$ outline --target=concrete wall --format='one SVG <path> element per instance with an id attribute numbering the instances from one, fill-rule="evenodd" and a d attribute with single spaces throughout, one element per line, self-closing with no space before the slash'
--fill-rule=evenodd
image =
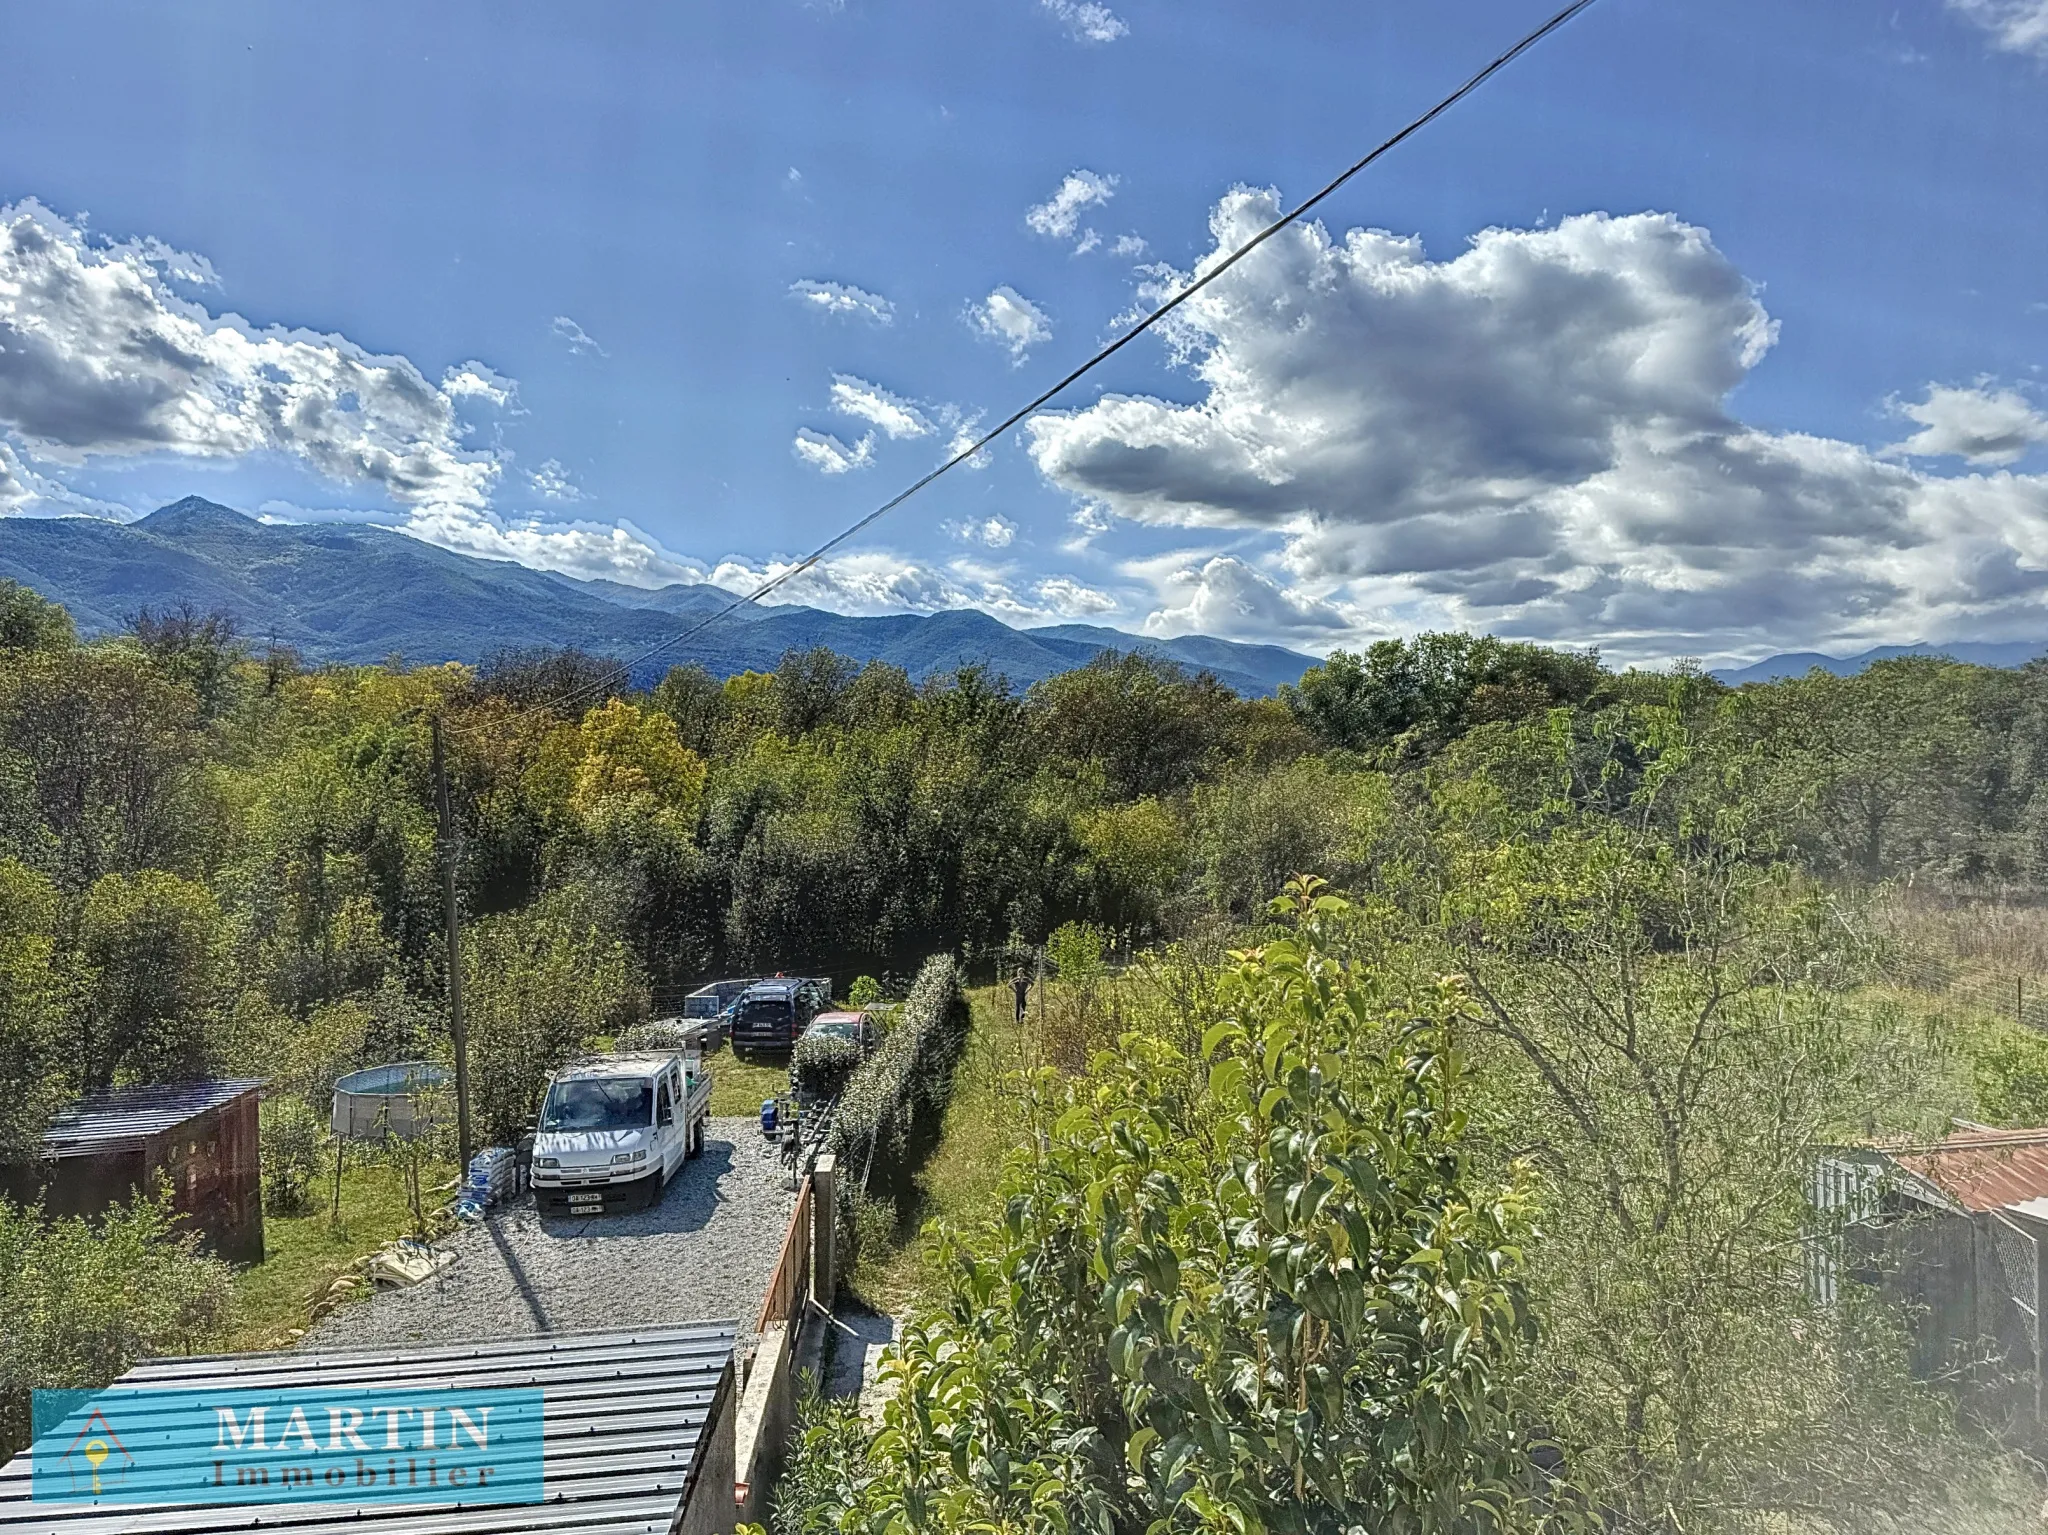
<path id="1" fill-rule="evenodd" d="M 729 1360 L 710 1411 L 692 1471 L 692 1481 L 675 1528 L 675 1535 L 730 1535 L 741 1516 L 733 1496 L 735 1472 L 736 1421 L 740 1396 L 736 1360 Z"/>
<path id="2" fill-rule="evenodd" d="M 772 1322 L 763 1330 L 736 1419 L 734 1467 L 734 1498 L 740 1522 L 764 1523 L 770 1494 L 784 1467 L 795 1402 L 795 1362 L 802 1311 L 793 1323 Z"/>

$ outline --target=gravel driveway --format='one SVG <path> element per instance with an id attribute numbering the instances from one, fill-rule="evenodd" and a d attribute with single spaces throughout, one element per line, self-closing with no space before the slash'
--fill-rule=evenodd
<path id="1" fill-rule="evenodd" d="M 752 1328 L 794 1207 L 775 1147 L 763 1141 L 755 1118 L 710 1118 L 703 1152 L 677 1170 L 661 1202 L 647 1211 L 599 1217 L 539 1216 L 529 1193 L 436 1244 L 458 1256 L 435 1280 L 343 1307 L 306 1334 L 299 1347 L 343 1348 L 738 1318 L 744 1331 Z"/>

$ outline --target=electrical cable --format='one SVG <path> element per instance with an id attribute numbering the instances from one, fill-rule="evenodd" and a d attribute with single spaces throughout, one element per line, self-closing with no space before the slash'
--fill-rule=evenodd
<path id="1" fill-rule="evenodd" d="M 605 676 L 569 691 L 545 707 L 562 708 L 607 691 L 649 661 L 695 637 L 743 607 L 757 603 L 789 581 L 813 568 L 827 555 L 997 440 L 1236 266 L 1276 234 L 1305 216 L 1372 164 L 1462 101 L 1503 69 L 1589 8 L 1596 0 L 1574 0 L 1465 80 L 1460 86 L 1344 170 L 1301 204 L 1284 212 L 1109 343 L 964 448 L 796 562 L 694 624 L 667 637 L 607 671 Z"/>

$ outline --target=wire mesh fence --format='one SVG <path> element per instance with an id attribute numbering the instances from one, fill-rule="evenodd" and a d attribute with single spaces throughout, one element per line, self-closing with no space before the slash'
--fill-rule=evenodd
<path id="1" fill-rule="evenodd" d="M 2002 971 L 1962 970 L 1946 965 L 1923 962 L 1904 965 L 1892 976 L 1895 983 L 1956 1005 L 2005 1018 L 2030 1029 L 2048 1033 L 2048 975 Z"/>

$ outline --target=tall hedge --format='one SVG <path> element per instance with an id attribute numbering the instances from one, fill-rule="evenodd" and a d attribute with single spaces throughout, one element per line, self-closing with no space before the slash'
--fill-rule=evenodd
<path id="1" fill-rule="evenodd" d="M 937 1144 L 956 1069 L 969 1035 L 970 1014 L 958 966 L 950 955 L 936 955 L 924 963 L 893 1028 L 876 1051 L 856 1069 L 841 1096 L 830 1144 L 842 1171 L 843 1187 L 865 1191 L 902 1191 Z"/>

